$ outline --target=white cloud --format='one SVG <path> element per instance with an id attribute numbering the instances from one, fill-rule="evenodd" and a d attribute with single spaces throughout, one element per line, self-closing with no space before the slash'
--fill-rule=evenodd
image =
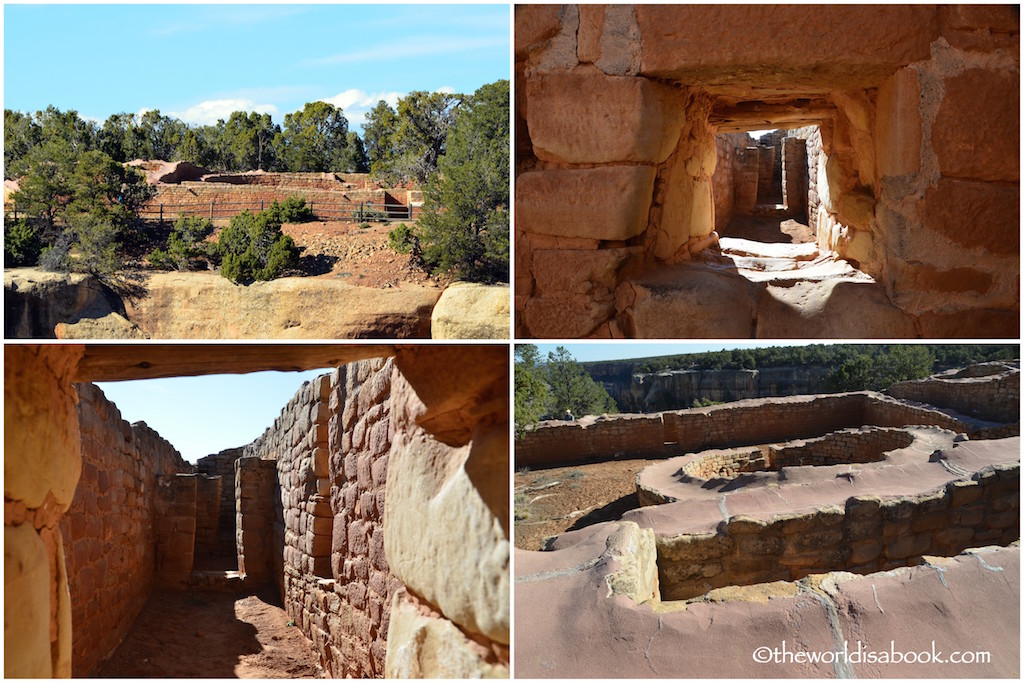
<path id="1" fill-rule="evenodd" d="M 436 92 L 446 94 L 455 94 L 456 92 L 455 88 L 451 86 L 442 86 L 437 88 Z"/>
<path id="2" fill-rule="evenodd" d="M 220 119 L 226 119 L 235 111 L 255 112 L 275 115 L 279 110 L 274 104 L 258 104 L 248 99 L 238 98 L 236 99 L 221 99 L 204 101 L 190 107 L 181 112 L 168 112 L 169 116 L 175 117 L 189 123 L 204 125 L 213 125 Z"/>
<path id="3" fill-rule="evenodd" d="M 348 121 L 351 128 L 361 126 L 365 123 L 367 113 L 382 99 L 393 108 L 397 108 L 398 101 L 405 93 L 392 91 L 370 93 L 357 89 L 348 89 L 332 97 L 322 98 L 320 99 L 342 109 Z"/>

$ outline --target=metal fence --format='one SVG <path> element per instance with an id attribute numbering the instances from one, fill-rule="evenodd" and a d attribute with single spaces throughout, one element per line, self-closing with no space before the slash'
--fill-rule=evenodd
<path id="1" fill-rule="evenodd" d="M 391 220 L 402 219 L 411 221 L 417 219 L 422 208 L 409 205 L 362 202 L 334 203 L 318 202 L 308 202 L 307 206 L 316 220 L 351 221 L 357 222 L 386 219 Z M 203 216 L 212 220 L 220 218 L 229 218 L 246 210 L 256 213 L 270 206 L 263 201 L 229 202 L 212 200 L 208 202 L 174 203 L 148 203 L 139 210 L 139 216 L 143 219 L 164 221 L 176 219 L 179 215 L 190 216 Z"/>

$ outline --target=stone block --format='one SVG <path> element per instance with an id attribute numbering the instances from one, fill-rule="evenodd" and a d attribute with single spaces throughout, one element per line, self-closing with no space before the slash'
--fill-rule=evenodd
<path id="1" fill-rule="evenodd" d="M 959 245 L 966 247 L 979 247 L 997 254 L 1017 254 L 1020 250 L 1019 222 L 1020 218 L 1020 195 L 1018 187 L 985 182 L 941 178 L 936 186 L 927 192 L 925 204 L 925 219 L 926 227 L 937 232 Z"/>
<path id="2" fill-rule="evenodd" d="M 784 338 L 796 336 L 808 338 L 913 338 L 918 336 L 913 319 L 890 302 L 883 288 L 875 284 L 834 280 L 819 282 L 803 282 L 781 287 L 770 285 L 762 290 L 758 307 L 756 338 Z"/>
<path id="3" fill-rule="evenodd" d="M 666 160 L 677 144 L 684 121 L 682 92 L 678 87 L 643 78 L 606 75 L 596 70 L 580 70 L 573 72 L 556 72 L 535 75 L 527 80 L 527 123 L 536 156 L 543 160 L 577 164 L 606 163 L 660 163 Z"/>
<path id="4" fill-rule="evenodd" d="M 540 249 L 533 252 L 533 275 L 537 289 L 540 293 L 581 294 L 590 294 L 596 289 L 605 288 L 613 291 L 617 283 L 617 273 L 621 266 L 631 258 L 639 256 L 640 247 L 590 250 L 560 249 Z"/>
<path id="5" fill-rule="evenodd" d="M 441 295 L 431 314 L 431 336 L 435 339 L 499 339 L 509 337 L 510 317 L 510 289 L 508 285 L 488 285 L 461 282 L 449 285 Z"/>
<path id="6" fill-rule="evenodd" d="M 755 318 L 753 294 L 747 281 L 742 278 L 728 276 L 704 268 L 681 265 L 652 271 L 622 284 L 615 294 L 623 301 L 618 308 L 623 309 L 632 320 L 636 338 L 750 338 Z"/>
<path id="7" fill-rule="evenodd" d="M 591 169 L 580 169 L 533 171 L 521 174 L 516 182 L 516 227 L 527 232 L 558 236 L 620 241 L 631 239 L 646 229 L 656 170 L 650 166 L 608 166 Z"/>
<path id="8" fill-rule="evenodd" d="M 561 28 L 561 7 L 556 5 L 520 5 L 515 7 L 515 52 L 517 57 L 524 56 L 530 50 L 555 36 Z"/>
<path id="9" fill-rule="evenodd" d="M 614 299 L 599 301 L 592 299 L 585 295 L 568 296 L 551 296 L 531 299 L 527 301 L 523 314 L 523 322 L 528 326 L 531 336 L 542 338 L 576 338 L 586 336 L 616 313 Z"/>
<path id="10" fill-rule="evenodd" d="M 916 173 L 920 170 L 921 146 L 920 86 L 915 71 L 908 69 L 900 69 L 879 88 L 876 115 L 875 153 L 879 176 L 902 176 Z"/>
<path id="11" fill-rule="evenodd" d="M 51 603 L 50 599 L 51 577 L 48 554 L 42 540 L 30 525 L 24 524 L 16 526 L 5 526 L 4 601 L 5 624 L 4 639 L 4 677 L 23 678 L 49 678 L 53 676 L 53 663 L 50 643 Z"/>
<path id="12" fill-rule="evenodd" d="M 1020 332 L 1020 324 L 1019 311 L 977 308 L 960 310 L 955 312 L 928 312 L 921 314 L 918 318 L 921 328 L 921 336 L 925 338 L 1011 338 Z"/>
<path id="13" fill-rule="evenodd" d="M 930 57 L 930 44 L 937 36 L 936 8 L 924 6 L 830 6 L 827 12 L 809 12 L 806 7 L 781 5 L 716 6 L 692 5 L 636 5 L 636 16 L 643 42 L 641 73 L 699 84 L 735 79 L 737 73 L 761 86 L 780 85 L 811 85 L 830 90 L 860 88 L 879 84 L 899 67 Z M 771 39 L 752 39 L 752 30 Z"/>
<path id="14" fill-rule="evenodd" d="M 943 175 L 963 179 L 1011 182 L 1019 181 L 1019 158 L 1020 150 L 1019 127 L 1020 118 L 1019 73 L 991 69 L 973 68 L 945 81 L 945 95 L 932 129 L 932 146 L 939 158 L 939 166 Z"/>
<path id="15" fill-rule="evenodd" d="M 384 675 L 388 678 L 504 678 L 509 676 L 508 666 L 495 661 L 486 648 L 471 640 L 453 624 L 439 615 L 422 612 L 403 588 L 392 597 L 387 637 L 386 661 Z"/>

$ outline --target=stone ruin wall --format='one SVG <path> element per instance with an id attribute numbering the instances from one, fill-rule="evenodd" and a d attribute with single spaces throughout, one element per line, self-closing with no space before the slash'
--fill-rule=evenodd
<path id="1" fill-rule="evenodd" d="M 652 415 L 628 415 L 606 416 L 593 423 L 550 421 L 542 423 L 516 443 L 516 467 L 546 466 L 620 456 L 661 457 L 709 449 L 768 443 L 817 436 L 844 428 L 866 425 L 897 427 L 912 424 L 928 424 L 987 438 L 1010 435 L 1018 430 L 1010 426 L 969 424 L 931 408 L 904 403 L 873 392 L 767 399 L 751 399 L 718 406 L 665 412 Z"/>
<path id="2" fill-rule="evenodd" d="M 224 450 L 218 453 L 205 456 L 197 461 L 195 467 L 197 472 L 213 477 L 221 477 L 220 498 L 217 516 L 217 540 L 212 552 L 218 555 L 224 552 L 225 546 L 230 548 L 230 554 L 234 556 L 236 519 L 235 461 L 242 456 L 244 446 Z"/>
<path id="3" fill-rule="evenodd" d="M 748 199 L 750 178 L 744 166 L 746 148 L 754 143 L 747 133 L 718 134 L 715 139 L 717 160 L 711 180 L 714 206 L 715 230 L 719 232 L 728 225 L 735 213 L 750 213 L 754 204 Z"/>
<path id="4" fill-rule="evenodd" d="M 214 218 L 226 218 L 239 212 L 245 208 L 258 211 L 261 201 L 266 209 L 275 201 L 281 202 L 293 195 L 301 195 L 316 211 L 316 204 L 333 205 L 366 202 L 378 205 L 388 203 L 404 209 L 392 196 L 382 189 L 354 190 L 343 189 L 344 185 L 338 184 L 336 189 L 309 188 L 302 185 L 244 185 L 190 181 L 179 184 L 159 185 L 157 194 L 144 205 L 149 217 L 151 212 L 159 211 L 160 205 L 187 205 L 193 207 L 201 215 L 208 215 L 210 201 L 214 203 Z M 176 219 L 178 209 L 164 206 L 164 220 Z"/>
<path id="5" fill-rule="evenodd" d="M 622 336 L 630 302 L 616 291 L 636 269 L 687 258 L 713 243 L 706 238 L 715 225 L 709 178 L 715 169 L 714 131 L 708 119 L 714 105 L 703 87 L 774 85 L 782 91 L 825 93 L 820 125 L 821 154 L 807 153 L 811 167 L 817 155 L 815 223 L 820 241 L 883 283 L 890 301 L 912 317 L 921 337 L 949 337 L 980 329 L 988 336 L 1011 336 L 1019 324 L 1019 10 L 1012 6 L 910 6 L 829 8 L 826 14 L 807 7 L 558 5 L 516 7 L 517 151 L 516 306 L 520 337 Z M 820 34 L 814 42 L 786 34 L 793 24 Z M 727 75 L 748 69 L 745 80 Z"/>
<path id="6" fill-rule="evenodd" d="M 834 506 L 772 518 L 769 523 L 738 516 L 721 525 L 718 533 L 656 538 L 661 592 L 663 600 L 689 599 L 723 586 L 797 580 L 810 574 L 844 570 L 863 574 L 919 564 L 924 555 L 952 556 L 967 548 L 994 545 L 1008 545 L 1019 538 L 1019 464 L 986 468 L 966 480 L 952 481 L 939 490 L 884 500 L 874 496 L 860 496 L 849 499 L 844 507 Z"/>
<path id="7" fill-rule="evenodd" d="M 998 422 L 1018 422 L 1020 418 L 1020 374 L 1015 365 L 1000 363 L 987 363 L 971 366 L 965 370 L 940 374 L 921 380 L 900 382 L 887 389 L 886 393 L 899 399 L 929 403 L 941 407 L 952 409 L 962 414 Z M 976 372 L 999 374 L 994 377 Z"/>
<path id="8" fill-rule="evenodd" d="M 70 509 L 60 522 L 70 593 L 78 598 L 71 603 L 71 622 L 73 631 L 72 676 L 87 676 L 121 642 L 158 581 L 157 541 L 164 525 L 174 521 L 161 513 L 157 477 L 191 472 L 191 467 L 170 444 L 142 422 L 129 425 L 99 388 L 91 384 L 78 384 L 78 422 L 81 434 L 82 473 Z"/>
<path id="9" fill-rule="evenodd" d="M 286 611 L 314 643 L 326 671 L 337 677 L 383 677 L 391 594 L 400 583 L 390 574 L 384 552 L 382 517 L 390 440 L 390 392 L 393 361 L 380 359 L 351 364 L 304 385 L 268 431 L 246 449 L 246 457 L 275 461 L 280 496 L 271 544 L 282 552 L 266 553 L 266 560 L 274 563 L 273 575 L 281 579 Z M 247 537 L 240 539 L 240 552 L 248 556 L 250 551 Z M 239 523 L 248 523 L 243 514 Z"/>
<path id="10" fill-rule="evenodd" d="M 264 435 L 245 448 L 244 456 L 237 461 L 239 516 L 239 569 L 265 580 L 275 578 L 282 593 L 286 610 L 313 643 L 328 674 L 340 677 L 390 677 L 400 673 L 458 672 L 462 675 L 507 672 L 508 646 L 490 635 L 473 632 L 454 621 L 465 617 L 460 613 L 446 618 L 447 596 L 432 596 L 442 603 L 442 612 L 412 597 L 405 588 L 416 586 L 416 595 L 430 595 L 434 589 L 412 574 L 403 582 L 391 571 L 385 546 L 384 520 L 390 461 L 396 426 L 392 417 L 393 383 L 402 377 L 392 359 L 374 359 L 346 365 L 303 386 Z M 404 634 L 415 641 L 388 655 L 392 608 L 398 603 L 407 612 L 412 601 L 414 617 L 404 613 Z M 429 439 L 428 470 L 465 453 L 465 448 L 455 449 Z M 448 650 L 451 660 L 438 669 L 425 668 L 423 651 Z M 427 549 L 431 535 L 450 533 L 442 527 L 420 534 L 415 543 Z M 404 403 L 419 401 L 403 378 L 399 395 Z M 420 551 L 402 543 L 391 551 L 403 556 Z M 410 504 L 408 512 L 422 518 L 426 510 Z M 405 424 L 406 438 L 420 428 Z M 389 672 L 388 656 L 400 657 Z M 427 458 L 426 451 L 416 451 L 414 459 Z M 455 592 L 470 590 L 463 582 Z M 431 555 L 432 569 L 440 557 Z"/>
<path id="11" fill-rule="evenodd" d="M 302 388 L 271 429 L 239 458 L 221 453 L 223 463 L 234 461 L 239 566 L 248 584 L 289 578 L 285 600 L 336 675 L 343 670 L 352 675 L 442 677 L 507 676 L 509 659 L 508 410 L 507 346 L 484 346 L 459 352 L 457 369 L 450 348 L 413 346 L 399 350 L 397 359 L 349 365 Z M 144 425 L 128 426 L 94 386 L 81 384 L 83 416 L 80 421 L 74 384 L 84 346 L 16 346 L 5 350 L 5 423 L 27 426 L 5 434 L 5 621 L 17 616 L 19 629 L 5 629 L 5 675 L 17 677 L 85 676 L 89 661 L 99 661 L 122 638 L 153 584 L 190 588 L 197 532 L 219 524 L 222 495 L 184 464 L 170 446 Z M 127 519 L 107 513 L 121 499 L 141 517 Z M 335 528 L 327 537 L 328 556 L 324 557 L 323 519 Z M 97 507 L 65 516 L 73 502 Z M 399 424 L 388 416 L 393 400 L 401 407 Z M 383 495 L 386 473 L 391 475 L 390 508 Z M 90 650 L 90 632 L 104 631 Z M 389 519 L 395 531 L 381 538 Z"/>

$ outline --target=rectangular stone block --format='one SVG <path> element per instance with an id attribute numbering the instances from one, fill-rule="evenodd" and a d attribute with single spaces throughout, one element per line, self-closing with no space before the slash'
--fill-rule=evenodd
<path id="1" fill-rule="evenodd" d="M 684 94 L 679 87 L 637 77 L 608 75 L 595 71 L 541 73 L 527 79 L 527 122 L 535 155 L 542 160 L 579 164 L 627 162 L 660 163 L 665 161 L 677 144 L 684 120 Z"/>
<path id="2" fill-rule="evenodd" d="M 876 113 L 876 159 L 880 176 L 901 176 L 916 173 L 920 170 L 921 143 L 920 88 L 916 72 L 910 69 L 901 69 L 888 79 L 879 90 Z"/>
<path id="3" fill-rule="evenodd" d="M 516 189 L 517 228 L 530 232 L 565 237 L 574 237 L 604 240 L 627 240 L 643 232 L 646 226 L 653 193 L 655 170 L 652 166 L 610 166 L 590 169 L 564 169 L 526 172 L 517 177 Z"/>

